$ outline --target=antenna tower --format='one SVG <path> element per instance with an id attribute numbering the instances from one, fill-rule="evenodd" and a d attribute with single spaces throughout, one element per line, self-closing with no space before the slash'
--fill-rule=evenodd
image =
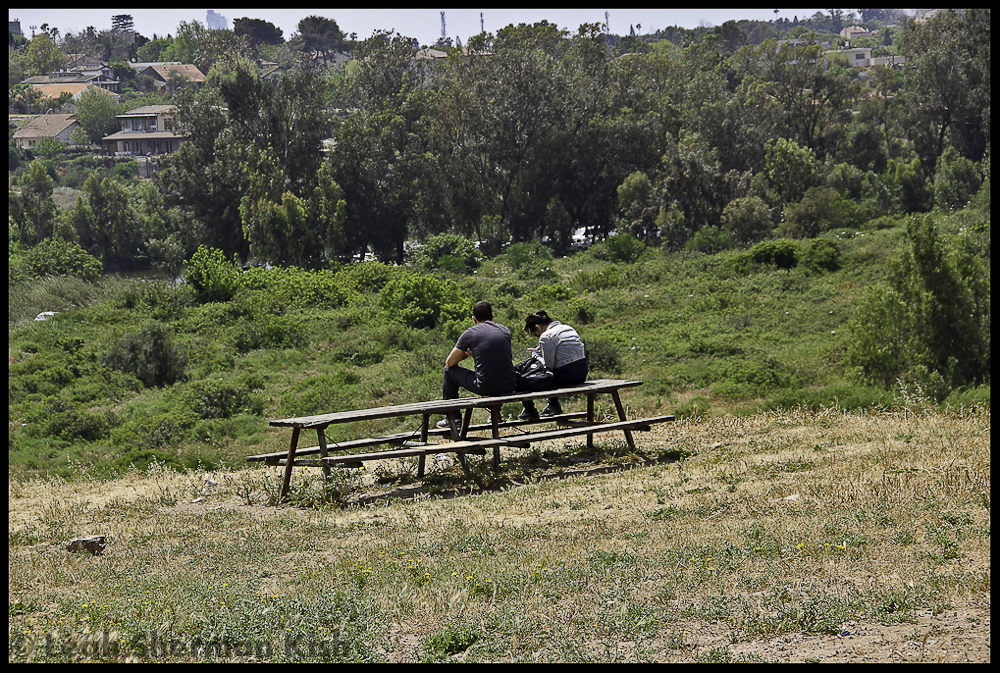
<path id="1" fill-rule="evenodd" d="M 446 29 L 445 16 L 445 12 L 440 12 L 441 18 L 441 38 L 443 42 L 446 38 Z"/>

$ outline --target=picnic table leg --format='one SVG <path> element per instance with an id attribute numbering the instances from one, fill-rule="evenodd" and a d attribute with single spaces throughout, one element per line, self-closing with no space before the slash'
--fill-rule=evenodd
<path id="1" fill-rule="evenodd" d="M 473 409 L 471 407 L 466 409 L 464 415 L 459 435 L 461 440 L 466 440 L 468 430 L 471 425 L 471 418 Z"/>
<path id="2" fill-rule="evenodd" d="M 501 405 L 491 406 L 490 408 L 492 431 L 492 436 L 495 440 L 499 438 L 499 429 Z M 493 467 L 494 471 L 499 470 L 500 458 L 500 447 L 496 446 L 493 450 Z"/>
<path id="3" fill-rule="evenodd" d="M 284 474 L 283 483 L 279 495 L 279 500 L 284 500 L 287 496 L 289 489 L 291 475 L 293 466 L 293 462 L 295 457 L 299 432 L 299 428 L 294 426 L 290 446 L 288 452 Z"/>
<path id="4" fill-rule="evenodd" d="M 321 458 L 324 458 L 328 456 L 328 449 L 325 437 L 325 433 L 323 428 L 317 428 L 318 438 Z M 323 465 L 323 471 L 324 479 L 329 479 L 330 475 L 330 466 L 324 462 Z"/>
<path id="5" fill-rule="evenodd" d="M 422 418 L 420 436 L 420 442 L 426 445 L 428 438 L 429 422 L 430 414 L 423 414 Z M 425 471 L 426 456 L 422 454 L 418 456 L 418 467 L 417 478 L 423 479 Z"/>
<path id="6" fill-rule="evenodd" d="M 588 393 L 587 402 L 587 423 L 594 423 L 595 419 L 595 401 L 596 393 Z M 587 446 L 588 450 L 593 450 L 593 433 L 589 433 L 586 435 L 587 439 Z"/>
<path id="7" fill-rule="evenodd" d="M 626 416 L 624 408 L 617 390 L 613 390 L 611 394 L 615 404 L 620 420 L 624 422 L 628 420 Z M 632 435 L 630 430 L 624 429 L 623 431 L 625 435 L 627 443 L 631 451 L 635 452 L 636 449 Z"/>

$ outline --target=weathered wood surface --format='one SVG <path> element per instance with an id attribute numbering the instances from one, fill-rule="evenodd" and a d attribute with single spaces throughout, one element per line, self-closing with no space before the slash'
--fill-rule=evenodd
<path id="1" fill-rule="evenodd" d="M 516 393 L 509 395 L 488 397 L 462 398 L 451 400 L 434 400 L 407 404 L 346 411 L 310 416 L 272 420 L 268 424 L 274 427 L 297 427 L 301 429 L 318 428 L 340 423 L 418 415 L 435 415 L 462 411 L 470 409 L 495 407 L 507 403 L 579 394 L 590 394 L 615 391 L 625 388 L 641 385 L 642 381 L 598 379 L 576 386 L 531 393 Z"/>
<path id="2" fill-rule="evenodd" d="M 529 446 L 532 442 L 586 435 L 588 447 L 592 446 L 594 434 L 622 430 L 629 448 L 636 450 L 631 430 L 649 430 L 652 424 L 673 421 L 673 416 L 628 420 L 618 392 L 623 389 L 642 385 L 642 381 L 607 379 L 597 379 L 575 386 L 544 391 L 488 397 L 470 397 L 447 400 L 437 400 L 274 420 L 269 423 L 272 427 L 290 427 L 293 431 L 288 451 L 250 456 L 247 462 L 263 462 L 273 465 L 284 465 L 284 475 L 280 498 L 288 494 L 292 468 L 296 466 L 319 466 L 327 475 L 331 465 L 359 465 L 367 461 L 416 456 L 420 460 L 418 476 L 422 476 L 426 454 L 456 452 L 463 468 L 471 475 L 465 456 L 470 453 L 483 454 L 492 449 L 494 470 L 499 467 L 501 446 Z M 503 404 L 533 400 L 565 397 L 573 395 L 587 395 L 587 411 L 528 421 L 500 421 L 500 411 Z M 323 430 L 333 424 L 404 417 L 422 416 L 420 429 L 410 433 L 399 433 L 338 442 L 328 441 Z M 610 394 L 620 421 L 607 423 L 595 421 L 595 397 L 601 393 Z M 554 430 L 527 433 L 500 438 L 499 429 L 550 422 L 571 425 Z M 330 457 L 329 452 L 384 445 L 403 445 L 414 440 L 419 442 L 401 449 L 386 449 L 364 453 L 351 453 Z M 299 433 L 307 429 L 317 430 L 319 446 L 298 448 Z M 459 416 L 461 421 L 443 429 L 430 426 L 431 415 Z M 489 424 L 471 424 L 471 416 L 474 409 L 487 409 L 491 416 Z M 429 444 L 426 440 L 433 435 L 451 436 L 451 443 Z M 491 430 L 492 438 L 468 438 L 468 431 Z M 320 458 L 304 459 L 300 456 L 320 454 Z"/>

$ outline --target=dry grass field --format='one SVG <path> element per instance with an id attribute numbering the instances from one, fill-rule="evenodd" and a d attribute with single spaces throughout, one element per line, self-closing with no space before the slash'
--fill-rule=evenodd
<path id="1" fill-rule="evenodd" d="M 110 481 L 9 481 L 9 661 L 160 661 L 777 662 L 990 662 L 990 409 L 977 407 L 944 413 L 932 410 L 867 413 L 790 411 L 748 416 L 682 420 L 636 435 L 642 456 L 629 453 L 616 435 L 588 454 L 577 440 L 505 454 L 502 472 L 485 488 L 471 487 L 451 461 L 436 462 L 423 482 L 407 477 L 413 466 L 372 464 L 371 471 L 338 471 L 338 492 L 308 468 L 295 471 L 293 504 L 271 504 L 280 477 L 274 467 L 206 475 L 153 469 Z M 70 538 L 106 534 L 109 545 L 101 555 L 66 551 Z"/>

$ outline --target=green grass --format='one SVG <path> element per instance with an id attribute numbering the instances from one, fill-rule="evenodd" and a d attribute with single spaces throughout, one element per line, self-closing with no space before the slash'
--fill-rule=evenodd
<path id="1" fill-rule="evenodd" d="M 451 322 L 430 330 L 395 323 L 380 307 L 377 289 L 402 270 L 361 264 L 315 286 L 339 288 L 331 302 L 295 291 L 309 279 L 291 272 L 269 291 L 243 291 L 227 302 L 198 304 L 191 288 L 110 276 L 96 285 L 65 279 L 48 279 L 9 291 L 9 471 L 10 475 L 70 474 L 74 465 L 84 464 L 112 475 L 152 457 L 179 466 L 240 466 L 248 453 L 282 449 L 286 439 L 266 425 L 269 419 L 439 398 L 441 365 L 464 324 Z M 578 328 L 590 352 L 593 377 L 641 378 L 644 386 L 625 392 L 626 405 L 636 414 L 717 415 L 799 406 L 857 409 L 899 404 L 899 394 L 847 382 L 842 360 L 847 344 L 846 325 L 860 296 L 886 273 L 887 264 L 903 245 L 902 226 L 823 235 L 838 246 L 842 262 L 835 272 L 738 263 L 746 251 L 729 250 L 713 255 L 647 249 L 632 263 L 611 262 L 600 246 L 556 260 L 523 254 L 521 248 L 484 263 L 473 276 L 442 275 L 459 283 L 470 302 L 482 298 L 493 302 L 497 319 L 513 328 L 516 354 L 533 343 L 519 328 L 524 315 L 540 308 Z M 166 387 L 146 387 L 135 377 L 136 355 L 122 358 L 121 348 L 144 333 L 166 334 L 177 360 L 142 361 L 145 380 L 173 379 L 175 368 L 183 368 L 183 378 Z M 240 404 L 211 415 L 191 397 L 204 385 L 223 386 Z M 388 432 L 407 429 L 387 421 L 331 431 L 334 441 L 358 432 Z M 989 386 L 953 394 L 956 402 L 989 401 Z M 43 309 L 60 312 L 45 322 L 32 321 Z M 113 370 L 108 362 L 133 363 Z"/>

